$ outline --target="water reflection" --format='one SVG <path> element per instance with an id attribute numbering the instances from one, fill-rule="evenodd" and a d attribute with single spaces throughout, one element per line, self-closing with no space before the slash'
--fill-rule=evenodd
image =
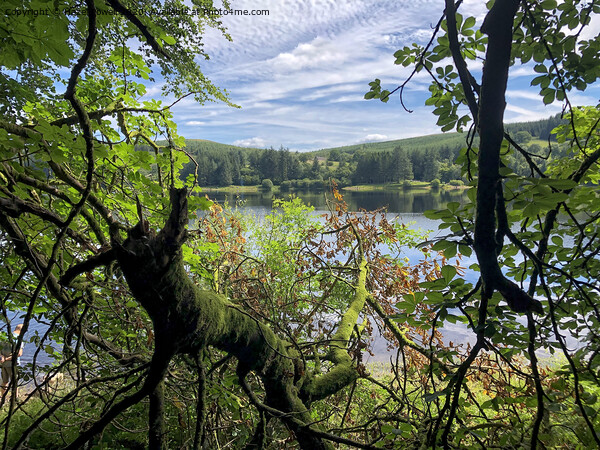
<path id="1" fill-rule="evenodd" d="M 434 237 L 437 233 L 437 222 L 426 218 L 422 213 L 427 210 L 443 208 L 448 202 L 455 201 L 462 203 L 469 202 L 464 190 L 437 191 L 407 190 L 381 191 L 344 191 L 343 194 L 350 211 L 357 211 L 363 209 L 368 211 L 386 207 L 392 218 L 399 215 L 399 220 L 406 224 L 410 223 L 411 228 L 426 231 L 432 231 L 429 237 Z M 263 192 L 257 193 L 230 193 L 212 192 L 208 194 L 211 199 L 220 203 L 227 202 L 231 205 L 235 205 L 239 200 L 243 201 L 243 208 L 251 215 L 260 218 L 271 212 L 274 198 L 288 198 L 289 194 L 276 194 Z M 33 355 L 36 349 L 36 344 L 28 342 L 33 335 L 43 335 L 48 327 L 42 323 L 32 323 L 25 337 L 26 344 L 21 362 L 25 365 L 32 363 Z M 318 215 L 326 211 L 326 194 L 322 192 L 313 192 L 301 191 L 294 194 L 299 197 L 306 203 L 314 206 Z M 417 261 L 423 256 L 418 249 L 406 249 L 405 254 L 411 261 Z M 378 357 L 383 359 L 387 358 L 387 353 L 384 348 L 386 343 L 377 341 L 376 346 Z M 42 351 L 39 355 L 37 363 L 41 365 L 45 365 L 53 363 L 52 359 Z M 460 340 L 454 336 L 455 341 Z"/>
<path id="2" fill-rule="evenodd" d="M 438 230 L 439 221 L 426 218 L 423 213 L 428 210 L 445 208 L 446 204 L 453 201 L 463 204 L 469 201 L 465 190 L 440 190 L 435 191 L 413 190 L 379 191 L 344 191 L 343 195 L 350 211 L 366 210 L 370 211 L 383 207 L 387 207 L 388 219 L 397 220 L 413 229 L 428 233 L 429 240 L 447 234 L 447 230 Z M 240 199 L 244 202 L 241 210 L 260 220 L 272 211 L 273 198 L 287 198 L 287 194 L 276 194 L 270 193 L 242 193 L 238 194 L 210 193 L 209 197 L 213 200 L 222 203 L 227 202 L 234 206 Z M 465 344 L 474 342 L 474 335 L 463 325 L 447 324 L 440 329 L 445 343 L 452 342 Z M 376 332 L 372 344 L 373 355 L 363 354 L 366 362 L 389 361 L 390 356 L 395 355 L 395 350 L 390 352 L 387 347 L 388 341 Z M 322 192 L 299 192 L 295 194 L 308 204 L 314 206 L 316 215 L 326 212 L 326 195 Z M 411 263 L 416 264 L 424 258 L 420 249 L 404 247 L 402 256 L 408 258 Z M 479 274 L 466 268 L 463 276 L 468 282 L 475 283 Z M 460 264 L 464 269 L 476 261 L 474 256 L 469 258 L 461 257 Z M 458 259 L 452 258 L 449 263 L 456 263 Z"/>
<path id="3" fill-rule="evenodd" d="M 455 201 L 461 203 L 469 202 L 465 190 L 460 189 L 448 190 L 439 189 L 426 191 L 425 190 L 407 190 L 353 191 L 342 191 L 350 211 L 367 210 L 373 210 L 383 207 L 387 207 L 389 213 L 422 213 L 431 209 L 442 209 L 448 202 Z M 289 194 L 285 193 L 262 192 L 258 193 L 233 193 L 211 192 L 207 194 L 211 199 L 220 203 L 227 202 L 233 206 L 240 200 L 248 207 L 261 207 L 270 208 L 274 198 L 288 198 Z M 319 210 L 326 208 L 326 194 L 330 199 L 332 195 L 321 192 L 300 191 L 293 194 Z"/>

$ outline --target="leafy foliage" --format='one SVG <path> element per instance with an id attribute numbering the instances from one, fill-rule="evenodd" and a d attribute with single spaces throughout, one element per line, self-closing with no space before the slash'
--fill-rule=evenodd
<path id="1" fill-rule="evenodd" d="M 116 0 L 108 1 L 116 14 L 99 14 L 99 6 L 90 1 L 84 14 L 76 14 L 72 4 L 61 4 L 55 17 L 24 15 L 2 22 L 2 80 L 6 93 L 0 130 L 0 230 L 2 313 L 14 354 L 27 338 L 37 348 L 30 364 L 13 374 L 13 380 L 30 383 L 19 397 L 15 381 L 3 393 L 2 446 L 78 447 L 89 445 L 172 447 L 225 445 L 232 440 L 275 446 L 297 438 L 305 448 L 326 447 L 325 441 L 355 444 L 351 438 L 367 440 L 372 433 L 381 435 L 380 420 L 342 434 L 333 405 L 320 401 L 335 396 L 368 373 L 361 359 L 375 325 L 383 325 L 392 298 L 415 287 L 420 273 L 428 274 L 432 264 L 410 270 L 401 259 L 385 257 L 380 246 L 392 247 L 415 240 L 409 231 L 388 222 L 381 214 L 349 214 L 336 191 L 332 215 L 321 225 L 298 200 L 280 204 L 282 211 L 266 218 L 268 226 L 229 216 L 198 194 L 198 172 L 181 173 L 189 159 L 168 105 L 142 99 L 156 69 L 166 78 L 166 93 L 229 102 L 202 74 L 192 58 L 201 53 L 201 30 L 206 26 L 221 26 L 214 18 L 202 16 L 167 16 L 152 20 Z M 264 167 L 275 153 L 282 178 L 295 170 L 276 151 L 265 152 Z M 197 229 L 185 232 L 188 211 L 206 211 Z M 362 420 L 362 410 L 349 410 L 340 422 Z M 10 339 L 15 320 L 24 323 L 24 333 L 17 339 Z M 325 431 L 312 424 L 312 414 L 328 418 Z M 319 158 L 310 165 L 315 176 L 322 169 Z M 388 339 L 409 339 L 405 331 Z M 393 279 L 382 276 L 389 271 L 397 273 Z M 32 9 L 36 4 L 11 5 Z M 220 176 L 227 178 L 225 161 Z M 156 233 L 150 224 L 163 226 Z"/>
<path id="2" fill-rule="evenodd" d="M 488 447 L 592 445 L 599 443 L 598 260 L 598 108 L 568 108 L 567 122 L 556 129 L 557 145 L 529 153 L 502 130 L 503 84 L 487 75 L 502 75 L 514 61 L 548 63 L 546 73 L 539 67 L 542 102 L 568 98 L 570 88 L 583 89 L 597 79 L 597 37 L 584 42 L 576 30 L 585 28 L 598 3 L 531 4 L 509 0 L 492 5 L 481 30 L 474 19 L 459 16 L 450 0 L 430 46 L 402 49 L 397 62 L 432 74 L 431 101 L 443 129 L 460 129 L 472 122 L 480 135 L 479 149 L 471 138 L 457 160 L 471 184 L 472 205 L 451 204 L 433 215 L 450 234 L 423 247 L 423 262 L 409 267 L 401 251 L 423 238 L 379 212 L 350 212 L 335 188 L 327 216 L 315 219 L 309 207 L 292 198 L 261 221 L 253 221 L 198 196 L 197 179 L 191 171 L 181 180 L 181 170 L 189 160 L 167 104 L 141 99 L 156 69 L 166 78 L 166 94 L 229 102 L 202 74 L 194 58 L 202 53 L 202 32 L 207 25 L 222 29 L 217 17 L 203 15 L 147 17 L 117 0 L 106 0 L 116 14 L 98 14 L 99 5 L 89 0 L 84 15 L 70 11 L 78 4 L 60 3 L 56 16 L 30 14 L 1 19 L 0 84 L 6 93 L 0 124 L 0 232 L 2 311 L 14 353 L 25 337 L 37 346 L 33 361 L 19 375 L 36 389 L 19 397 L 14 381 L 3 395 L 3 446 L 40 445 L 73 448 L 85 446 L 220 447 L 233 444 L 263 447 L 329 448 L 333 445 L 369 448 L 435 446 Z M 362 359 L 379 334 L 392 352 L 389 365 L 369 366 Z M 472 344 L 444 342 L 440 326 L 463 323 L 475 336 Z M 461 257 L 475 253 L 481 278 L 476 284 L 466 280 Z M 468 75 L 465 60 L 486 59 L 481 86 Z M 530 173 L 513 172 L 510 157 L 517 151 Z M 558 353 L 554 368 L 539 361 L 539 350 Z M 11 313 L 24 323 L 25 333 L 13 340 Z M 372 83 L 371 97 L 389 98 L 379 81 Z M 302 161 L 318 177 L 323 160 Z M 46 325 L 44 335 L 26 334 L 33 323 Z M 197 227 L 188 227 L 188 211 L 200 213 Z M 38 357 L 44 351 L 53 367 L 39 366 Z M 275 166 L 272 152 L 265 152 L 264 167 Z M 281 181 L 294 167 L 279 163 Z M 37 3 L 12 4 L 8 7 L 35 9 Z M 574 350 L 566 337 L 578 340 Z"/>
<path id="3" fill-rule="evenodd" d="M 599 36 L 581 40 L 581 32 L 590 24 L 590 16 L 600 10 L 599 2 L 489 2 L 489 12 L 478 30 L 476 18 L 463 18 L 452 1 L 447 1 L 445 13 L 427 46 L 404 47 L 395 54 L 397 64 L 428 72 L 432 80 L 428 104 L 434 106 L 441 131 L 461 130 L 469 123 L 474 122 L 457 162 L 471 183 L 470 204 L 449 203 L 447 209 L 427 214 L 443 223 L 439 226 L 450 234 L 435 241 L 433 248 L 449 256 L 475 253 L 478 263 L 470 267 L 481 275 L 476 285 L 447 270 L 443 280 L 421 285 L 430 291 L 424 296 L 436 312 L 440 324 L 462 320 L 472 331 L 476 341 L 458 365 L 448 373 L 448 385 L 429 398 L 443 403 L 427 442 L 460 445 L 468 432 L 479 445 L 516 446 L 526 440 L 532 448 L 568 445 L 600 445 L 598 403 L 586 393 L 599 388 L 597 323 L 599 298 L 597 239 L 600 223 L 596 203 L 598 187 L 598 106 L 574 108 L 568 99 L 572 89 L 584 90 L 598 79 L 597 65 L 593 68 L 585 62 L 598 58 Z M 538 74 L 531 82 L 544 104 L 563 101 L 565 105 L 564 121 L 555 127 L 546 145 L 540 142 L 525 148 L 522 131 L 501 123 L 508 68 L 516 63 L 529 63 Z M 471 396 L 469 381 L 474 376 L 495 387 L 483 389 L 486 396 L 466 402 L 464 395 Z M 399 90 L 401 96 L 406 83 L 392 91 L 382 89 L 380 80 L 375 80 L 365 98 L 378 98 L 386 102 L 391 94 Z M 470 421 L 469 403 L 477 405 L 481 422 L 473 427 L 464 426 Z M 557 366 L 549 372 L 542 353 L 558 358 Z M 509 381 L 517 363 L 521 382 Z M 550 430 L 563 429 L 566 435 L 557 440 Z M 479 358 L 497 362 L 490 365 L 477 363 Z M 479 434 L 477 429 L 495 430 L 490 434 Z M 501 49 L 510 44 L 510 55 Z M 410 315 L 411 303 L 403 305 Z M 482 77 L 477 79 L 480 61 Z M 433 372 L 440 370 L 430 361 Z"/>

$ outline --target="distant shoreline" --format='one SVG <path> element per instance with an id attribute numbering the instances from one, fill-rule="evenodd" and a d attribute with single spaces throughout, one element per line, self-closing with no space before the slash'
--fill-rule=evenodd
<path id="1" fill-rule="evenodd" d="M 404 190 L 417 191 L 427 191 L 435 189 L 429 182 L 411 182 L 411 186 L 405 188 L 403 183 L 378 184 L 368 185 L 359 185 L 347 186 L 340 189 L 343 191 L 359 192 L 380 191 L 400 191 Z M 254 193 L 269 192 L 264 190 L 261 185 L 245 186 L 232 185 L 225 187 L 202 187 L 202 191 L 208 193 L 212 192 L 235 193 Z M 441 185 L 436 189 L 445 190 L 463 190 L 469 188 L 469 184 L 460 186 L 446 183 Z M 274 186 L 271 192 L 278 193 L 291 193 L 304 190 L 293 189 L 289 191 L 281 191 L 279 186 Z M 309 189 L 306 191 L 314 191 L 314 189 Z"/>

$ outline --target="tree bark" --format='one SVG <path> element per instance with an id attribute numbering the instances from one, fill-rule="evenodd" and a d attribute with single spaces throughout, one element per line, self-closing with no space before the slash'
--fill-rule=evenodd
<path id="1" fill-rule="evenodd" d="M 498 262 L 498 250 L 502 244 L 496 241 L 497 236 L 496 207 L 497 201 L 502 201 L 497 196 L 498 186 L 501 181 L 499 173 L 500 163 L 500 151 L 504 137 L 503 118 L 506 105 L 505 94 L 507 86 L 512 44 L 513 24 L 521 0 L 505 0 L 496 2 L 484 20 L 481 30 L 488 35 L 488 44 L 480 94 L 479 123 L 480 145 L 478 160 L 478 171 L 474 247 L 479 263 L 483 283 L 482 290 L 484 296 L 489 299 L 495 290 L 499 291 L 507 302 L 510 308 L 516 312 L 534 311 L 542 313 L 541 303 L 534 299 L 503 275 Z"/>
<path id="2" fill-rule="evenodd" d="M 166 359 L 177 353 L 185 353 L 195 356 L 208 344 L 235 356 L 239 361 L 238 372 L 242 374 L 254 371 L 261 377 L 266 393 L 267 405 L 290 415 L 296 420 L 285 422 L 295 434 L 302 448 L 311 449 L 327 448 L 327 444 L 313 433 L 309 427 L 311 420 L 309 412 L 299 396 L 299 390 L 294 381 L 297 374 L 298 355 L 290 344 L 276 336 L 272 330 L 244 312 L 225 297 L 210 291 L 200 290 L 187 275 L 180 248 L 186 239 L 187 212 L 187 193 L 185 189 L 171 191 L 172 212 L 163 229 L 155 236 L 145 221 L 141 222 L 129 232 L 129 236 L 123 244 L 113 243 L 119 264 L 135 298 L 148 313 L 154 325 L 156 349 L 162 348 Z"/>
<path id="3" fill-rule="evenodd" d="M 520 0 L 504 0 L 495 4 L 483 23 L 482 31 L 488 34 L 488 48 L 482 78 L 479 119 L 480 146 L 478 160 L 477 207 L 474 238 L 474 246 L 480 265 L 483 282 L 483 290 L 488 297 L 492 294 L 498 279 L 503 277 L 497 261 L 495 235 L 496 227 L 495 212 L 497 185 L 500 181 L 499 173 L 500 153 L 504 133 L 503 124 L 503 117 L 506 104 L 505 97 L 512 44 L 513 22 Z"/>
<path id="4" fill-rule="evenodd" d="M 165 448 L 164 437 L 165 433 L 164 414 L 164 380 L 159 382 L 150 395 L 149 410 L 149 450 L 161 450 Z"/>

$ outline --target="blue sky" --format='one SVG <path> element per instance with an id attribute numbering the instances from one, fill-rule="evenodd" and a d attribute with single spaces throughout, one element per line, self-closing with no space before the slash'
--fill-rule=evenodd
<path id="1" fill-rule="evenodd" d="M 247 0 L 232 0 L 232 7 L 238 9 L 269 9 L 269 16 L 226 16 L 222 18 L 234 41 L 230 43 L 216 32 L 208 32 L 204 46 L 212 59 L 200 62 L 203 70 L 214 83 L 228 91 L 233 102 L 242 107 L 237 109 L 216 103 L 200 105 L 186 99 L 177 104 L 174 111 L 180 134 L 188 138 L 206 139 L 233 145 L 258 147 L 281 146 L 300 151 L 367 142 L 397 139 L 439 132 L 431 108 L 424 106 L 429 80 L 425 74 L 415 77 L 405 93 L 405 104 L 415 112 L 407 114 L 395 96 L 386 105 L 376 100 L 362 100 L 371 80 L 380 78 L 384 87 L 393 88 L 407 77 L 409 69 L 394 65 L 393 52 L 413 42 L 425 43 L 430 39 L 431 28 L 438 20 L 443 9 L 443 0 L 262 0 L 258 3 Z M 511 122 L 544 118 L 561 111 L 561 103 L 544 106 L 529 82 L 534 75 L 531 66 L 513 68 L 507 98 L 506 121 Z M 474 15 L 480 24 L 485 12 L 483 0 L 466 0 L 461 8 L 464 14 Z M 596 104 L 600 91 L 597 86 L 584 93 L 575 93 L 572 97 L 573 104 Z M 157 95 L 160 85 L 149 88 L 149 96 Z M 599 31 L 596 19 L 590 33 Z M 474 67 L 474 74 L 479 77 L 480 71 Z"/>

